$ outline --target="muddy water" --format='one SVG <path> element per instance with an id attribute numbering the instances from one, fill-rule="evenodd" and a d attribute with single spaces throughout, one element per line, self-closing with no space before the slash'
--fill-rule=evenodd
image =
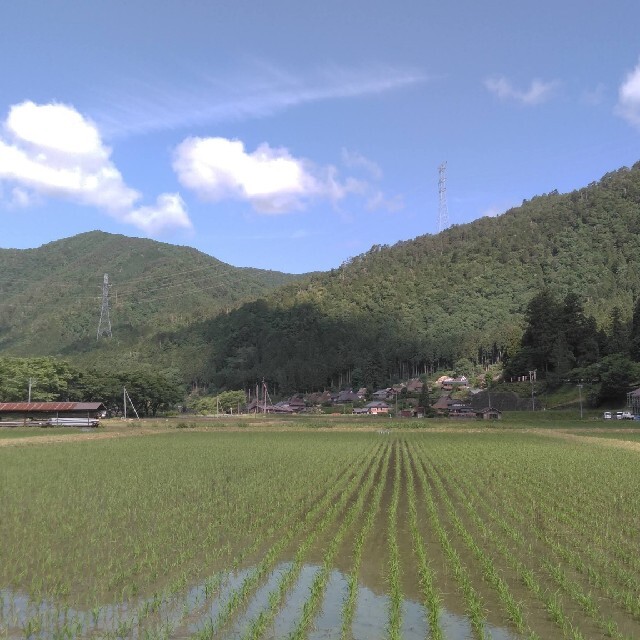
<path id="1" fill-rule="evenodd" d="M 347 578 L 341 571 L 335 570 L 330 574 L 324 599 L 315 617 L 313 625 L 306 636 L 311 640 L 336 640 L 341 637 L 342 607 L 347 591 Z M 351 629 L 353 640 L 379 640 L 386 636 L 389 601 L 388 596 L 361 585 L 358 592 L 357 605 Z M 288 637 L 295 628 L 301 616 L 304 605 L 309 596 L 311 584 L 320 567 L 316 565 L 303 565 L 297 581 L 278 610 L 271 627 L 264 637 L 268 640 L 277 640 Z M 289 568 L 290 563 L 284 563 L 276 569 L 255 594 L 242 614 L 229 629 L 221 630 L 218 637 L 228 640 L 238 640 L 242 638 L 256 616 L 268 606 L 269 595 L 276 587 L 281 574 Z M 428 633 L 425 610 L 421 603 L 406 598 L 403 603 L 402 637 L 406 640 L 424 639 Z M 455 614 L 444 609 L 441 616 L 441 624 L 446 637 L 450 640 L 465 640 L 473 638 L 471 628 L 465 616 Z M 228 594 L 223 593 L 202 616 L 200 620 L 190 625 L 189 632 L 193 633 L 202 627 L 206 620 L 214 618 L 222 603 L 228 599 Z M 519 637 L 508 629 L 487 624 L 487 635 L 497 640 L 513 640 Z"/>
<path id="2" fill-rule="evenodd" d="M 43 624 L 31 637 L 46 639 L 57 637 L 63 627 L 71 632 L 67 637 L 81 638 L 114 634 L 135 640 L 146 636 L 141 621 L 132 605 L 104 605 L 96 620 L 91 612 L 59 607 L 50 602 L 32 603 L 25 596 L 2 590 L 0 594 L 0 609 L 3 613 L 0 628 L 3 638 L 25 638 L 25 628 L 38 612 Z M 177 600 L 165 602 L 159 616 L 167 622 L 168 638 L 188 638 L 201 629 L 224 609 L 234 590 L 239 587 L 252 568 L 226 574 L 216 596 L 207 600 L 203 597 L 203 586 L 194 587 Z M 386 636 L 389 598 L 383 593 L 360 584 L 355 614 L 351 629 L 353 640 L 379 640 Z M 341 637 L 342 607 L 347 591 L 346 575 L 337 569 L 330 574 L 325 595 L 307 636 L 311 640 L 336 640 Z M 272 624 L 264 637 L 268 640 L 278 640 L 287 637 L 296 627 L 309 594 L 314 577 L 321 568 L 317 565 L 307 564 L 302 567 L 296 582 L 279 607 Z M 231 624 L 216 631 L 214 637 L 226 640 L 238 640 L 244 636 L 253 620 L 269 606 L 269 595 L 277 587 L 280 576 L 290 568 L 290 562 L 279 564 L 251 597 L 247 605 Z M 425 611 L 421 603 L 406 598 L 403 603 L 402 637 L 408 640 L 424 639 L 429 634 Z M 448 640 L 465 640 L 473 638 L 467 618 L 443 609 L 441 624 Z M 496 640 L 513 640 L 519 637 L 506 629 L 488 625 L 487 632 Z M 135 604 L 139 612 L 142 601 Z"/>

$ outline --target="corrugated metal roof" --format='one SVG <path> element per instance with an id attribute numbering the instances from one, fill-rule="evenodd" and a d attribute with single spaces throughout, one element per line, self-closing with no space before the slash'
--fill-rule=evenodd
<path id="1" fill-rule="evenodd" d="M 32 412 L 61 412 L 84 411 L 97 411 L 105 408 L 103 403 L 97 402 L 86 403 L 78 402 L 15 402 L 13 403 L 0 403 L 0 412 L 6 413 L 13 412 L 27 413 Z"/>

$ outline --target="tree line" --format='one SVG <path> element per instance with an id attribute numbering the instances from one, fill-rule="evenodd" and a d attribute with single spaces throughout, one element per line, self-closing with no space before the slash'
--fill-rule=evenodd
<path id="1" fill-rule="evenodd" d="M 575 382 L 583 381 L 594 384 L 591 401 L 595 405 L 607 400 L 620 398 L 635 384 L 640 384 L 640 298 L 635 302 L 631 317 L 625 318 L 623 310 L 617 305 L 612 307 L 606 323 L 600 327 L 594 317 L 585 313 L 583 302 L 577 294 L 571 292 L 562 299 L 549 289 L 543 289 L 530 300 L 525 313 L 525 327 L 521 340 L 513 353 L 505 356 L 504 378 L 508 380 L 518 376 L 528 376 L 533 370 L 552 387 L 568 380 Z"/>
<path id="2" fill-rule="evenodd" d="M 24 402 L 28 400 L 29 384 L 31 380 L 31 400 L 41 402 L 64 401 L 103 402 L 111 415 L 120 415 L 123 411 L 123 389 L 126 389 L 136 409 L 141 416 L 153 416 L 174 406 L 184 398 L 185 389 L 179 372 L 175 370 L 156 370 L 147 366 L 131 366 L 126 369 L 110 370 L 95 368 L 82 368 L 76 367 L 63 360 L 51 357 L 22 358 L 10 357 L 0 357 L 0 402 Z"/>

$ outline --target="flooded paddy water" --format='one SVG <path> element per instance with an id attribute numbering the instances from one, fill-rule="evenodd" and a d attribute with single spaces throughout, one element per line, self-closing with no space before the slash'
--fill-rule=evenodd
<path id="1" fill-rule="evenodd" d="M 115 539 L 119 515 L 126 514 L 128 526 L 137 528 L 127 561 L 127 537 L 109 553 L 87 555 L 84 568 L 72 565 L 83 557 L 75 546 L 62 547 L 59 566 L 53 545 L 40 561 L 36 533 L 28 534 L 34 557 L 21 559 L 20 531 L 46 517 L 46 506 L 56 493 L 38 492 L 34 500 L 43 514 L 10 497 L 9 484 L 25 477 L 19 459 L 15 478 L 8 472 L 3 494 L 7 517 L 0 525 L 0 577 L 0 638 L 243 639 L 378 640 L 384 638 L 480 639 L 640 637 L 640 481 L 636 478 L 637 453 L 565 442 L 554 437 L 496 432 L 481 434 L 260 434 L 198 434 L 154 440 L 153 465 L 141 464 L 135 469 L 139 492 L 100 495 L 100 505 L 114 505 L 114 520 L 104 508 L 104 528 Z M 71 455 L 63 460 L 72 475 L 97 472 L 95 492 L 107 479 L 97 461 Z M 151 481 L 175 487 L 167 496 L 154 484 L 148 529 L 141 499 Z M 86 538 L 68 509 L 65 534 L 90 547 L 98 534 Z M 133 445 L 102 442 L 101 461 L 114 449 L 114 458 L 102 467 L 106 471 Z M 141 580 L 164 566 L 166 576 L 144 586 Z M 178 472 L 187 459 L 196 468 L 192 477 Z M 112 596 L 101 585 L 93 576 L 104 575 Z M 108 567 L 119 567 L 123 577 L 117 582 Z M 176 460 L 176 473 L 170 470 L 169 449 Z M 251 444 L 251 460 L 238 447 Z M 56 473 L 50 469 L 48 476 L 55 489 Z M 47 583 L 65 587 L 47 592 Z M 95 444 L 80 450 L 88 457 Z M 606 505 L 605 496 L 615 496 L 615 503 Z"/>
<path id="2" fill-rule="evenodd" d="M 0 591 L 0 606 L 3 634 L 5 638 L 62 638 L 66 637 L 89 638 L 132 638 L 169 637 L 177 639 L 198 637 L 212 620 L 216 620 L 227 605 L 232 595 L 253 568 L 247 569 L 221 577 L 221 589 L 213 600 L 204 605 L 205 585 L 199 585 L 189 590 L 183 600 L 164 601 L 151 617 L 162 620 L 149 625 L 145 624 L 143 611 L 153 604 L 153 599 L 142 599 L 134 603 L 103 605 L 92 610 L 78 610 L 48 601 L 33 602 L 28 597 L 5 590 Z M 377 640 L 386 636 L 389 596 L 359 584 L 355 614 L 347 636 L 355 640 Z M 342 624 L 342 609 L 348 585 L 346 575 L 335 569 L 331 574 L 323 602 L 307 635 L 310 640 L 338 640 L 345 636 Z M 321 568 L 316 565 L 304 565 L 296 582 L 263 638 L 274 640 L 290 637 L 294 632 L 314 577 Z M 284 563 L 276 569 L 254 594 L 244 610 L 231 625 L 216 630 L 211 637 L 232 640 L 245 638 L 251 623 L 268 605 L 269 595 L 276 586 L 283 572 L 290 568 L 290 563 Z M 420 640 L 430 636 L 424 607 L 420 602 L 403 599 L 400 637 L 409 640 Z M 455 614 L 443 608 L 440 615 L 444 637 L 459 640 L 475 638 L 465 614 Z M 487 624 L 487 636 L 499 640 L 507 640 L 521 637 L 509 629 Z"/>

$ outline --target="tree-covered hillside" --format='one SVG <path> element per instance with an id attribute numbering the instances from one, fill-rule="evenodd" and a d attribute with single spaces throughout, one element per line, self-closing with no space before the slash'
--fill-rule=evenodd
<path id="1" fill-rule="evenodd" d="M 582 189 L 568 194 L 552 193 L 534 198 L 496 218 L 484 218 L 465 225 L 455 226 L 436 236 L 427 235 L 389 247 L 377 246 L 331 271 L 281 288 L 261 299 L 166 338 L 176 347 L 196 344 L 206 363 L 197 376 L 231 388 L 251 384 L 263 376 L 283 390 L 304 390 L 341 382 L 380 384 L 396 376 L 406 377 L 436 366 L 451 365 L 461 358 L 489 361 L 501 358 L 505 351 L 518 349 L 524 326 L 524 312 L 535 293 L 546 288 L 561 298 L 572 292 L 584 303 L 584 311 L 602 326 L 608 324 L 613 306 L 630 318 L 632 306 L 640 291 L 640 162 L 631 169 L 623 168 Z"/>
<path id="2" fill-rule="evenodd" d="M 233 268 L 192 249 L 94 232 L 26 251 L 0 250 L 0 355 L 57 355 L 84 366 L 97 362 L 127 368 L 137 362 L 180 371 L 185 382 L 212 383 L 219 388 L 244 388 L 263 378 L 283 392 L 353 384 L 377 385 L 456 363 L 460 358 L 485 363 L 498 361 L 520 350 L 528 305 L 537 293 L 545 289 L 560 301 L 573 293 L 597 328 L 609 330 L 615 308 L 615 322 L 628 322 L 640 289 L 640 166 L 638 162 L 632 169 L 622 168 L 573 193 L 540 195 L 503 214 L 389 246 L 378 246 L 329 272 L 296 279 L 279 273 Z M 114 339 L 96 341 L 103 273 L 110 274 Z"/>
<path id="3" fill-rule="evenodd" d="M 242 302 L 253 299 L 278 286 L 297 277 L 277 272 L 233 267 L 191 248 L 175 246 L 146 239 L 132 238 L 95 231 L 51 243 L 35 249 L 22 250 L 0 249 L 0 353 L 6 355 L 58 355 L 74 360 L 116 359 L 126 354 L 135 359 L 143 358 L 150 353 L 156 333 L 180 328 L 231 309 Z M 113 339 L 97 341 L 96 336 L 100 316 L 103 275 L 109 274 Z"/>

